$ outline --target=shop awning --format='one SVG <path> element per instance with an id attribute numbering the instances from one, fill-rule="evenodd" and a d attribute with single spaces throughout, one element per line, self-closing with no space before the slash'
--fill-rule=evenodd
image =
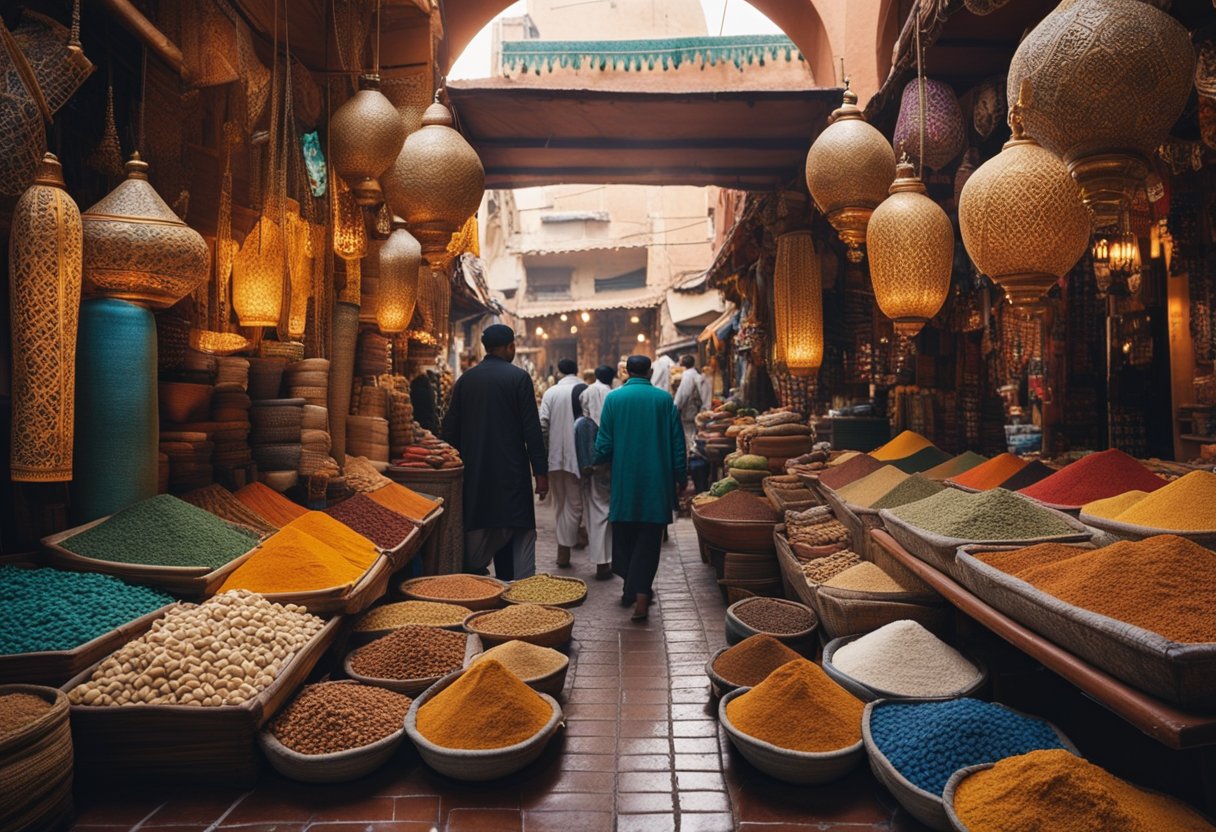
<path id="1" fill-rule="evenodd" d="M 737 311 L 735 304 L 728 302 L 726 305 L 726 310 L 717 318 L 705 328 L 697 338 L 698 343 L 709 339 L 719 337 L 718 332 L 731 323 L 732 320 Z"/>
<path id="2" fill-rule="evenodd" d="M 673 323 L 686 325 L 705 324 L 719 317 L 725 307 L 725 301 L 720 291 L 712 290 L 697 294 L 682 293 L 675 289 L 668 291 L 666 300 Z"/>
<path id="3" fill-rule="evenodd" d="M 585 311 L 601 311 L 613 309 L 648 309 L 657 307 L 663 300 L 666 293 L 660 292 L 624 297 L 595 297 L 579 300 L 566 299 L 543 301 L 530 301 L 517 304 L 514 315 L 522 319 L 532 319 L 565 313 L 570 314 Z"/>
<path id="4" fill-rule="evenodd" d="M 661 344 L 656 350 L 656 354 L 672 353 L 686 351 L 694 348 L 698 342 L 697 336 L 690 336 Z"/>
<path id="5" fill-rule="evenodd" d="M 451 316 L 454 321 L 490 314 L 499 314 L 502 310 L 502 306 L 492 295 L 487 284 L 484 269 L 484 263 L 481 258 L 471 252 L 465 252 L 459 258 L 457 267 L 459 272 L 458 283 L 453 291 Z"/>

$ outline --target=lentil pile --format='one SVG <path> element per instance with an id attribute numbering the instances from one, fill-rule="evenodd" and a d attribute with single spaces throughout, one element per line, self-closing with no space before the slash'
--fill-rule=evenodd
<path id="1" fill-rule="evenodd" d="M 812 611 L 801 605 L 768 598 L 759 597 L 744 601 L 733 608 L 733 615 L 750 628 L 759 632 L 777 635 L 791 635 L 804 632 L 815 625 L 815 617 Z"/>
<path id="2" fill-rule="evenodd" d="M 963 492 L 956 489 L 944 489 L 931 497 L 890 510 L 895 516 L 916 527 L 946 537 L 975 541 L 1023 540 L 1033 538 L 1072 535 L 1078 533 L 1061 516 L 1001 488 L 977 493 Z"/>
<path id="3" fill-rule="evenodd" d="M 514 745 L 535 736 L 548 722 L 554 713 L 550 704 L 497 661 L 487 660 L 473 665 L 454 682 L 420 707 L 417 713 L 417 729 L 422 736 L 436 745 L 457 749 L 495 749 Z"/>
<path id="4" fill-rule="evenodd" d="M 1149 494 L 1116 516 L 1117 521 L 1130 524 L 1179 531 L 1201 531 L 1216 530 L 1216 473 L 1196 470 Z"/>
<path id="5" fill-rule="evenodd" d="M 848 569 L 861 563 L 861 558 L 854 552 L 850 550 L 842 550 L 824 557 L 809 561 L 803 565 L 803 572 L 808 584 L 820 584 L 825 582 Z"/>
<path id="6" fill-rule="evenodd" d="M 408 625 L 422 625 L 436 627 L 450 627 L 460 625 L 471 612 L 468 608 L 452 604 L 421 601 L 407 601 L 388 604 L 370 609 L 359 618 L 354 627 L 356 631 L 363 632 L 398 628 Z"/>
<path id="7" fill-rule="evenodd" d="M 968 698 L 953 700 L 919 703 L 881 702 L 870 710 L 870 733 L 875 745 L 897 771 L 914 785 L 940 797 L 949 778 L 960 768 L 992 762 L 1039 749 L 1061 749 L 1064 745 L 1045 721 L 1015 713 L 1001 705 Z"/>
<path id="8" fill-rule="evenodd" d="M 270 731 L 286 747 L 301 754 L 312 755 L 331 754 L 363 747 L 383 739 L 403 729 L 404 719 L 413 701 L 407 696 L 382 688 L 345 681 L 318 683 L 304 687 L 294 700 L 271 722 Z"/>
<path id="9" fill-rule="evenodd" d="M 272 525 L 280 528 L 305 514 L 307 510 L 288 499 L 278 492 L 260 482 L 254 482 L 236 491 L 233 495 L 249 508 Z"/>
<path id="10" fill-rule="evenodd" d="M 100 706 L 148 704 L 163 704 L 216 707 L 240 704 L 253 698 L 271 684 L 297 653 L 322 630 L 324 622 L 297 605 L 277 605 L 251 592 L 237 591 L 218 595 L 201 604 L 174 608 L 155 623 L 149 632 L 119 649 L 96 668 L 90 679 L 68 693 L 71 704 Z"/>
<path id="11" fill-rule="evenodd" d="M 313 591 L 350 585 L 358 581 L 380 556 L 372 542 L 343 524 L 321 512 L 308 512 L 265 540 L 255 553 L 230 574 L 220 590 L 243 589 L 268 594 Z"/>
<path id="12" fill-rule="evenodd" d="M 977 490 L 989 490 L 1000 486 L 1027 465 L 1029 461 L 1009 453 L 1003 453 L 985 462 L 951 478 L 952 482 Z"/>
<path id="13" fill-rule="evenodd" d="M 522 680 L 530 681 L 542 678 L 555 672 L 568 664 L 568 658 L 557 650 L 516 640 L 512 640 L 492 648 L 476 657 L 474 663 L 490 660 L 498 661 L 509 671 Z"/>
<path id="14" fill-rule="evenodd" d="M 840 647 L 832 656 L 832 664 L 843 673 L 872 688 L 907 697 L 935 697 L 953 694 L 975 683 L 980 675 L 979 669 L 963 655 L 914 621 L 900 620 L 888 624 Z"/>
<path id="15" fill-rule="evenodd" d="M 932 442 L 925 437 L 913 431 L 905 430 L 882 446 L 869 454 L 876 459 L 882 461 L 896 460 L 905 458 L 924 449 L 932 446 Z"/>
<path id="16" fill-rule="evenodd" d="M 576 602 L 587 594 L 586 584 L 576 579 L 556 578 L 545 573 L 541 573 L 512 583 L 503 594 L 503 598 L 519 603 L 552 604 L 562 604 Z"/>
<path id="17" fill-rule="evenodd" d="M 337 520 L 371 541 L 381 549 L 393 549 L 402 544 L 415 528 L 415 524 L 406 517 L 379 504 L 364 494 L 357 494 L 352 497 L 326 509 L 324 513 Z"/>
<path id="18" fill-rule="evenodd" d="M 824 586 L 839 589 L 863 592 L 882 593 L 904 593 L 912 591 L 896 580 L 874 563 L 863 561 L 822 582 Z"/>
<path id="19" fill-rule="evenodd" d="M 421 521 L 439 506 L 437 502 L 430 500 L 399 484 L 391 482 L 366 494 L 368 497 L 382 506 L 416 521 Z"/>
<path id="20" fill-rule="evenodd" d="M 843 501 L 850 504 L 868 508 L 873 502 L 886 494 L 892 489 L 906 479 L 909 475 L 889 464 L 843 487 L 837 492 L 837 496 Z"/>
<path id="21" fill-rule="evenodd" d="M 420 597 L 458 604 L 462 601 L 481 601 L 497 597 L 504 590 L 501 584 L 469 575 L 446 575 L 426 579 L 412 583 L 408 589 L 409 593 Z"/>
<path id="22" fill-rule="evenodd" d="M 1216 610 L 1210 600 L 1216 592 L 1216 553 L 1186 539 L 1172 535 L 1159 535 L 1140 541 L 1123 541 L 1095 550 L 1082 550 L 1051 543 L 1008 552 L 981 553 L 979 559 L 1040 589 L 1066 603 L 1154 632 L 1172 641 L 1186 643 L 1216 643 Z"/>
<path id="23" fill-rule="evenodd" d="M 1021 832 L 1034 829 L 1058 829 L 1078 832 L 1209 832 L 1215 828 L 1195 811 L 1171 797 L 1146 792 L 1065 750 L 1041 750 L 1000 760 L 991 768 L 971 775 L 961 782 L 954 795 L 954 811 L 972 832 Z"/>
<path id="24" fill-rule="evenodd" d="M 733 726 L 742 733 L 785 749 L 807 752 L 828 752 L 850 747 L 861 740 L 860 720 L 864 704 L 828 677 L 818 665 L 804 659 L 798 659 L 781 666 L 756 686 L 727 704 L 726 713 Z"/>
<path id="25" fill-rule="evenodd" d="M 967 451 L 922 472 L 925 477 L 936 480 L 943 480 L 952 478 L 972 469 L 987 461 L 986 457 L 972 451 Z"/>
<path id="26" fill-rule="evenodd" d="M 752 636 L 729 648 L 714 661 L 713 669 L 723 680 L 740 687 L 754 687 L 762 682 L 775 670 L 790 662 L 802 659 L 800 655 L 772 636 L 761 633 Z"/>
<path id="27" fill-rule="evenodd" d="M 921 500 L 940 492 L 945 487 L 921 474 L 915 474 L 907 478 L 871 504 L 869 508 L 878 509 L 893 508 Z"/>
<path id="28" fill-rule="evenodd" d="M 474 619 L 470 624 L 477 632 L 495 636 L 518 637 L 539 635 L 553 630 L 568 623 L 572 618 L 571 614 L 561 609 L 551 608 L 530 604 L 520 604 L 487 613 Z"/>
<path id="29" fill-rule="evenodd" d="M 881 468 L 885 464 L 869 454 L 857 454 L 849 459 L 822 472 L 819 477 L 820 483 L 836 490 Z"/>
<path id="30" fill-rule="evenodd" d="M 100 560 L 132 564 L 217 569 L 250 550 L 259 539 L 254 533 L 239 530 L 208 512 L 170 495 L 164 494 L 143 500 L 120 511 L 101 524 L 65 540 L 61 545 L 76 554 Z"/>
<path id="31" fill-rule="evenodd" d="M 0 741 L 11 734 L 21 730 L 51 710 L 51 704 L 40 697 L 23 693 L 0 694 Z"/>
<path id="32" fill-rule="evenodd" d="M 1111 497 L 1133 489 L 1150 493 L 1166 485 L 1166 481 L 1150 471 L 1136 459 L 1117 449 L 1089 454 L 1034 484 L 1021 489 L 1021 493 L 1046 503 L 1078 507 L 1095 500 Z"/>
<path id="33" fill-rule="evenodd" d="M 422 679 L 446 675 L 463 667 L 467 648 L 468 636 L 464 634 L 420 625 L 405 625 L 353 652 L 349 662 L 350 669 L 361 676 L 374 679 L 405 680 Z"/>
<path id="34" fill-rule="evenodd" d="M 765 498 L 756 496 L 741 490 L 735 490 L 710 503 L 704 504 L 697 510 L 702 516 L 714 519 L 751 521 L 776 523 L 781 521 L 781 515 Z"/>
<path id="35" fill-rule="evenodd" d="M 47 568 L 27 569 L 0 565 L 0 608 L 5 612 L 0 617 L 0 655 L 71 650 L 173 602 L 173 597 L 146 587 L 130 585 L 114 577 L 97 573 L 68 572 Z"/>

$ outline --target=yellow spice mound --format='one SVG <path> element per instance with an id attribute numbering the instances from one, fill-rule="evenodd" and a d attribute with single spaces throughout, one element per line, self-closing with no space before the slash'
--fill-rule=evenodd
<path id="1" fill-rule="evenodd" d="M 1148 492 L 1133 490 L 1119 495 L 1094 501 L 1082 506 L 1081 512 L 1099 518 L 1113 519 L 1146 496 Z"/>
<path id="2" fill-rule="evenodd" d="M 861 718 L 864 707 L 863 703 L 830 679 L 818 665 L 801 658 L 782 665 L 759 684 L 729 702 L 726 708 L 727 717 L 738 731 L 781 748 L 805 752 L 829 752 L 849 747 L 861 741 Z"/>
<path id="3" fill-rule="evenodd" d="M 1194 471 L 1149 494 L 1116 517 L 1118 522 L 1174 531 L 1201 531 L 1216 530 L 1216 473 L 1204 471 Z"/>
<path id="4" fill-rule="evenodd" d="M 345 525 L 323 513 L 312 511 L 289 523 L 262 543 L 249 558 L 230 574 L 217 592 L 221 593 L 234 589 L 243 589 L 264 594 L 311 591 L 346 586 L 356 582 L 380 556 L 375 545 Z"/>
<path id="5" fill-rule="evenodd" d="M 930 440 L 915 432 L 906 430 L 876 450 L 870 452 L 871 456 L 881 461 L 899 460 L 909 456 L 931 445 Z"/>
<path id="6" fill-rule="evenodd" d="M 473 665 L 454 682 L 420 707 L 417 713 L 416 728 L 422 736 L 434 744 L 455 749 L 480 750 L 504 748 L 534 737 L 547 723 L 553 714 L 551 705 L 497 661 L 487 660 Z"/>

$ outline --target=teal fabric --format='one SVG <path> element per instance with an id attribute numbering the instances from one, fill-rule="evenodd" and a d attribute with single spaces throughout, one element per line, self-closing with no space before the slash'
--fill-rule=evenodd
<path id="1" fill-rule="evenodd" d="M 77 348 L 76 413 L 72 515 L 75 522 L 84 523 L 110 514 L 157 493 L 159 449 L 156 324 L 151 310 L 114 299 L 91 299 L 81 303 Z"/>
<path id="2" fill-rule="evenodd" d="M 611 522 L 670 523 L 676 506 L 675 487 L 686 482 L 685 440 L 679 417 L 670 394 L 651 385 L 648 379 L 630 378 L 623 386 L 608 394 L 605 400 L 595 446 L 597 463 L 612 462 L 611 495 L 609 518 Z"/>
<path id="3" fill-rule="evenodd" d="M 581 69 L 585 65 L 591 68 L 633 71 L 661 69 L 677 69 L 685 62 L 694 63 L 699 60 L 702 66 L 714 66 L 720 63 L 732 63 L 741 71 L 745 65 L 755 64 L 764 65 L 767 60 L 804 61 L 803 55 L 786 35 L 742 35 L 738 36 L 610 41 L 553 41 L 533 40 L 509 41 L 501 44 L 504 67 L 540 74 L 542 67 L 552 72 L 554 67 Z"/>

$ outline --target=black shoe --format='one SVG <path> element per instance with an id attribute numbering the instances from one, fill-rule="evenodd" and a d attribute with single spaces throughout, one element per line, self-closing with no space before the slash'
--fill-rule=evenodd
<path id="1" fill-rule="evenodd" d="M 605 564 L 597 566 L 595 577 L 595 580 L 610 580 L 613 576 L 610 565 Z"/>

